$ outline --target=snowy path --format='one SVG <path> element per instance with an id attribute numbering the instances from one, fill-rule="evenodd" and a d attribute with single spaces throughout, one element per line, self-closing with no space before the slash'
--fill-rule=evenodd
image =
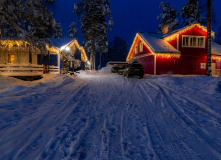
<path id="1" fill-rule="evenodd" d="M 89 72 L 83 72 L 78 77 L 59 75 L 52 78 L 54 79 L 45 79 L 32 83 L 17 82 L 13 84 L 11 78 L 8 85 L 5 79 L 0 76 L 0 82 L 4 82 L 4 86 L 0 84 L 0 160 L 17 159 L 27 160 L 34 159 L 63 159 L 67 160 L 72 159 L 79 159 L 98 160 L 102 159 L 125 160 L 145 160 L 149 159 L 164 160 L 171 159 L 178 160 L 205 159 L 212 160 L 221 159 L 221 78 L 200 76 L 190 77 L 177 77 L 173 78 L 163 77 L 147 77 L 143 79 L 132 78 L 128 79 L 116 74 Z"/>

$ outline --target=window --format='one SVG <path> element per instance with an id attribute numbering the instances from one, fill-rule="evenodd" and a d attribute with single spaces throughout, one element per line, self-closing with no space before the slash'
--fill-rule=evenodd
<path id="1" fill-rule="evenodd" d="M 203 69 L 206 69 L 206 63 L 201 63 L 201 67 L 199 68 Z"/>
<path id="2" fill-rule="evenodd" d="M 190 37 L 190 46 L 198 46 L 196 44 L 197 38 L 195 37 Z"/>
<path id="3" fill-rule="evenodd" d="M 205 37 L 199 36 L 183 36 L 183 41 L 182 46 L 185 47 L 192 47 L 201 48 L 205 48 Z"/>
<path id="4" fill-rule="evenodd" d="M 135 54 L 139 53 L 138 52 L 138 45 L 136 45 L 135 48 Z"/>
<path id="5" fill-rule="evenodd" d="M 198 38 L 198 46 L 203 47 L 204 45 L 204 38 Z"/>
<path id="6" fill-rule="evenodd" d="M 140 46 L 140 52 L 143 52 L 143 43 L 141 41 Z"/>
<path id="7" fill-rule="evenodd" d="M 11 64 L 15 64 L 15 55 L 9 55 L 9 63 Z"/>
<path id="8" fill-rule="evenodd" d="M 183 37 L 183 46 L 188 46 L 189 41 L 189 37 Z"/>

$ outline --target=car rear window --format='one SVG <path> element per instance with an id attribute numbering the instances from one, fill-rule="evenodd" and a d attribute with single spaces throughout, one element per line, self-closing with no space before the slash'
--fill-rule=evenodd
<path id="1" fill-rule="evenodd" d="M 143 66 L 140 64 L 130 64 L 131 67 L 141 68 Z"/>

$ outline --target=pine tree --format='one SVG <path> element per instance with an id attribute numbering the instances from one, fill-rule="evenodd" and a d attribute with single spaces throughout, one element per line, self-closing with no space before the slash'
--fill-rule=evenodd
<path id="1" fill-rule="evenodd" d="M 109 26 L 113 24 L 111 14 L 109 2 L 109 0 L 80 0 L 75 4 L 74 9 L 74 11 L 81 22 L 82 23 L 81 27 L 83 36 L 84 36 L 84 46 L 86 50 L 86 51 L 90 53 L 90 57 L 91 69 L 93 70 L 95 66 L 95 54 L 98 53 L 107 52 L 108 39 L 107 38 L 107 33 Z"/>
<path id="2" fill-rule="evenodd" d="M 201 23 L 205 22 L 205 18 L 204 18 L 200 16 L 199 5 L 199 0 L 188 0 L 187 3 L 182 9 L 181 13 L 180 13 L 183 19 L 183 25 L 182 23 L 181 27 L 189 25 L 196 22 Z"/>
<path id="3" fill-rule="evenodd" d="M 69 37 L 72 38 L 76 38 L 77 40 L 78 36 L 76 23 L 72 22 L 70 26 L 69 27 Z"/>
<path id="4" fill-rule="evenodd" d="M 158 26 L 158 32 L 162 32 L 163 33 L 168 32 L 164 30 L 170 28 L 173 30 L 178 26 L 178 15 L 177 11 L 170 6 L 169 3 L 163 2 L 161 2 L 160 7 L 161 10 L 162 8 L 162 12 L 157 18 L 157 19 L 161 19 L 160 24 Z"/>
<path id="5" fill-rule="evenodd" d="M 44 1 L 49 1 L 47 0 L 25 0 L 27 1 L 19 0 L 4 0 L 0 1 L 0 20 L 1 24 L 5 25 L 7 29 L 9 29 L 13 30 L 13 34 L 16 34 L 17 37 L 21 39 L 26 40 L 33 44 L 41 46 L 41 45 L 45 45 L 45 41 L 49 41 L 48 37 L 54 25 L 54 19 L 51 12 L 48 11 L 44 5 L 43 6 Z"/>
<path id="6" fill-rule="evenodd" d="M 126 41 L 121 38 L 122 37 L 116 36 L 115 36 L 113 41 L 111 42 L 110 43 L 108 49 L 108 53 L 109 61 L 126 61 L 126 57 L 128 52 L 127 47 Z"/>
<path id="7" fill-rule="evenodd" d="M 62 28 L 60 23 L 59 22 L 55 24 L 54 31 L 53 38 L 62 38 Z"/>

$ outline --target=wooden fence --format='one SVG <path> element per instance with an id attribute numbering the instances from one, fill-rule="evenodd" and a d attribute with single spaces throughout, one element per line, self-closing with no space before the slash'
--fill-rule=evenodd
<path id="1" fill-rule="evenodd" d="M 60 74 L 59 66 L 49 66 L 49 73 L 54 74 Z"/>
<path id="2" fill-rule="evenodd" d="M 42 76 L 43 74 L 43 65 L 29 64 L 0 64 L 0 75 L 15 76 Z"/>

